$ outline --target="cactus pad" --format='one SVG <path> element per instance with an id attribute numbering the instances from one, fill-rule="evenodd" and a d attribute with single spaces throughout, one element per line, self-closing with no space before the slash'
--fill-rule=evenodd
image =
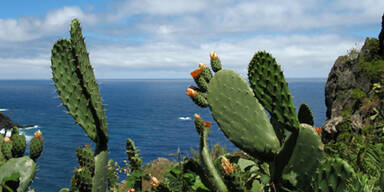
<path id="1" fill-rule="evenodd" d="M 298 118 L 300 123 L 304 123 L 309 125 L 314 126 L 314 119 L 311 111 L 308 105 L 304 103 L 303 102 L 300 106 L 298 113 Z"/>
<path id="2" fill-rule="evenodd" d="M 280 67 L 275 60 L 269 53 L 265 52 L 257 52 L 252 59 L 249 65 L 248 72 L 248 78 L 251 86 L 256 97 L 269 113 L 274 118 L 280 123 L 284 125 L 287 130 L 291 131 L 297 131 L 299 127 L 299 123 L 293 103 L 288 87 L 287 83 L 285 79 L 282 71 Z"/>
<path id="3" fill-rule="evenodd" d="M 292 172 L 297 173 L 297 187 L 305 191 L 312 191 L 310 184 L 312 180 L 313 175 L 316 173 L 316 169 L 321 166 L 321 161 L 323 158 L 323 150 L 324 146 L 321 141 L 321 137 L 316 133 L 312 127 L 306 124 L 301 124 L 300 127 L 298 136 L 292 153 L 290 157 L 282 156 L 278 156 L 282 158 L 282 159 L 289 158 L 287 165 L 283 168 L 283 175 Z M 279 163 L 279 161 L 276 162 Z"/>
<path id="4" fill-rule="evenodd" d="M 27 190 L 33 179 L 36 171 L 36 163 L 31 159 L 27 156 L 22 157 L 18 158 L 13 158 L 9 160 L 4 164 L 0 167 L 0 181 L 4 180 L 2 179 L 10 176 L 14 173 L 18 173 L 20 175 L 19 180 L 19 185 L 16 191 L 18 192 L 22 192 L 27 191 Z"/>
<path id="5" fill-rule="evenodd" d="M 228 139 L 238 147 L 253 156 L 263 159 L 270 159 L 278 151 L 280 144 L 272 126 L 263 108 L 255 97 L 252 91 L 245 80 L 238 74 L 230 70 L 221 70 L 214 75 L 215 76 L 211 79 L 208 91 L 208 102 L 210 106 L 212 114 L 214 118 Z"/>
<path id="6" fill-rule="evenodd" d="M 93 141 L 97 142 L 97 133 L 96 128 L 99 127 L 104 135 L 98 139 L 106 140 L 108 139 L 108 135 L 104 109 L 103 108 L 99 91 L 93 72 L 93 70 L 89 62 L 88 53 L 86 52 L 84 40 L 81 34 L 81 29 L 77 20 L 74 20 L 71 29 L 71 40 L 61 39 L 56 42 L 52 50 L 52 54 L 51 58 L 53 78 L 59 96 L 67 110 L 79 125 L 84 129 L 86 133 Z"/>

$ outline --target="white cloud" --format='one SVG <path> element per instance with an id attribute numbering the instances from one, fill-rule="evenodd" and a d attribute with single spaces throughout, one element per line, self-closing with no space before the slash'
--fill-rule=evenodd
<path id="1" fill-rule="evenodd" d="M 245 75 L 249 61 L 256 51 L 263 50 L 271 52 L 283 68 L 285 75 L 292 77 L 326 77 L 337 56 L 344 54 L 357 43 L 363 42 L 365 37 L 355 34 L 378 28 L 384 8 L 384 0 L 350 1 L 345 0 L 331 1 L 304 0 L 290 1 L 267 0 L 253 1 L 249 0 L 239 1 L 232 0 L 194 1 L 146 1 L 131 0 L 118 2 L 98 12 L 87 12 L 76 6 L 64 7 L 50 11 L 43 17 L 29 17 L 0 19 L 0 78 L 32 76 L 29 71 L 41 71 L 41 78 L 50 78 L 49 55 L 53 42 L 37 44 L 32 42 L 46 41 L 54 36 L 68 35 L 70 20 L 75 17 L 79 18 L 84 29 L 90 33 L 85 35 L 92 62 L 98 78 L 136 78 L 142 74 L 142 78 L 155 77 L 164 78 L 168 77 L 189 78 L 189 72 L 196 68 L 199 62 L 209 63 L 209 51 L 213 49 L 217 51 L 225 67 L 233 69 Z M 143 39 L 137 42 L 138 36 Z M 37 48 L 26 48 L 37 45 Z M 13 48 L 7 50 L 6 45 Z M 32 51 L 37 53 L 26 54 Z"/>
<path id="2" fill-rule="evenodd" d="M 19 42 L 28 41 L 40 38 L 46 35 L 50 35 L 59 33 L 63 31 L 67 31 L 67 29 L 72 19 L 77 18 L 81 20 L 85 24 L 91 23 L 95 23 L 97 20 L 95 15 L 91 14 L 87 14 L 82 11 L 79 7 L 72 6 L 70 7 L 66 7 L 48 12 L 44 18 L 34 17 L 26 17 L 6 19 L 0 19 L 0 42 Z"/>

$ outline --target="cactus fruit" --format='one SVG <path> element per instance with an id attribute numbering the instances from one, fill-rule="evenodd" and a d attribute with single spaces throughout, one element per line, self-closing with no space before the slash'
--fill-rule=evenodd
<path id="1" fill-rule="evenodd" d="M 20 135 L 14 135 L 10 138 L 12 138 L 12 155 L 14 158 L 21 157 L 23 156 L 26 148 L 26 139 L 24 134 Z"/>
<path id="2" fill-rule="evenodd" d="M 2 142 L 3 142 L 2 145 L 1 151 L 4 156 L 7 160 L 12 158 L 12 147 L 13 145 L 11 140 L 7 137 L 5 137 Z"/>
<path id="3" fill-rule="evenodd" d="M 334 192 L 345 191 L 347 188 L 347 181 L 349 180 L 353 182 L 354 178 L 356 177 L 353 168 L 345 161 L 339 158 L 331 158 L 329 159 L 328 159 L 324 162 L 323 163 L 321 168 L 317 170 L 317 174 L 316 174 L 314 191 L 319 192 Z"/>
<path id="4" fill-rule="evenodd" d="M 221 63 L 220 60 L 215 52 L 216 51 L 211 51 L 210 56 L 210 62 L 212 70 L 216 73 L 217 72 L 222 69 Z"/>
<path id="5" fill-rule="evenodd" d="M 94 154 L 90 145 L 88 144 L 87 144 L 83 147 L 79 147 L 76 149 L 76 153 L 80 167 L 84 167 L 88 168 L 93 175 L 95 167 Z"/>
<path id="6" fill-rule="evenodd" d="M 210 83 L 208 93 L 208 101 L 213 117 L 227 138 L 238 147 L 252 156 L 267 160 L 273 160 L 273 155 L 277 153 L 280 147 L 279 141 L 276 135 L 267 115 L 265 114 L 264 109 L 255 98 L 253 93 L 244 79 L 236 73 L 230 70 L 221 70 L 215 74 Z"/>
<path id="7" fill-rule="evenodd" d="M 300 123 L 304 123 L 309 125 L 314 126 L 314 119 L 311 111 L 308 105 L 304 103 L 303 102 L 300 106 L 298 113 L 298 118 Z"/>
<path id="8" fill-rule="evenodd" d="M 42 134 L 40 130 L 36 131 L 33 138 L 31 139 L 30 144 L 30 157 L 35 161 L 41 155 L 43 148 L 43 139 Z"/>
<path id="9" fill-rule="evenodd" d="M 200 158 L 203 169 L 207 170 L 206 174 L 209 174 L 205 177 L 209 180 L 207 182 L 209 183 L 210 187 L 213 191 L 217 191 L 224 192 L 228 191 L 228 190 L 224 182 L 215 167 L 209 151 L 208 142 L 209 141 L 207 141 L 210 130 L 210 124 L 203 123 L 203 127 L 195 129 L 200 130 L 199 134 L 200 136 L 200 144 L 199 148 L 200 152 Z M 202 120 L 200 116 L 199 115 L 195 115 L 195 125 L 201 126 L 201 122 Z M 204 124 L 209 125 L 209 126 L 204 126 Z"/>
<path id="10" fill-rule="evenodd" d="M 189 86 L 186 91 L 186 95 L 190 97 L 196 105 L 197 105 L 203 108 L 208 107 L 208 102 L 205 93 L 198 92 L 193 86 Z"/>
<path id="11" fill-rule="evenodd" d="M 15 135 L 19 135 L 19 128 L 15 126 L 15 127 L 12 128 L 11 133 L 11 137 Z"/>
<path id="12" fill-rule="evenodd" d="M 257 52 L 253 57 L 249 65 L 248 70 L 248 78 L 251 86 L 256 97 L 269 113 L 272 117 L 276 119 L 281 124 L 285 125 L 285 128 L 292 132 L 297 131 L 299 127 L 299 123 L 293 103 L 288 87 L 287 83 L 285 79 L 282 71 L 274 58 L 269 53 L 265 52 Z"/>

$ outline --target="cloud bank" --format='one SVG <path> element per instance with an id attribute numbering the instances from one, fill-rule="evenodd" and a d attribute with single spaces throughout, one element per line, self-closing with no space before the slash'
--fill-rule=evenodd
<path id="1" fill-rule="evenodd" d="M 285 2 L 275 0 L 243 1 L 226 0 L 200 1 L 143 0 L 145 1 L 130 0 L 132 1 L 116 1 L 93 10 L 85 10 L 75 5 L 70 5 L 49 11 L 42 17 L 32 16 L 0 19 L 0 79 L 50 79 L 50 49 L 58 38 L 67 37 L 71 20 L 76 17 L 81 21 L 88 49 L 97 78 L 189 78 L 189 74 L 200 62 L 209 63 L 209 51 L 216 50 L 225 68 L 233 69 L 242 74 L 246 74 L 247 64 L 255 52 L 261 50 L 269 51 L 282 66 L 286 77 L 326 77 L 337 56 L 346 54 L 348 50 L 361 45 L 367 35 L 379 33 L 381 16 L 384 12 L 384 1 L 378 0 L 359 1 L 355 0 L 349 1 L 344 0 L 330 1 L 300 0 Z"/>

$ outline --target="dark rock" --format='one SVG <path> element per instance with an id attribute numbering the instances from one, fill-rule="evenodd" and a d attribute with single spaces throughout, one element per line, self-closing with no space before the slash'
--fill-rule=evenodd
<path id="1" fill-rule="evenodd" d="M 327 109 L 326 114 L 328 119 L 322 127 L 323 134 L 322 135 L 322 139 L 326 142 L 333 139 L 337 132 L 336 126 L 346 120 L 351 123 L 352 129 L 363 129 L 366 123 L 372 123 L 370 119 L 372 109 L 375 108 L 380 111 L 384 110 L 383 106 L 380 102 L 368 101 L 368 99 L 374 98 L 373 83 L 379 83 L 383 79 L 384 65 L 379 49 L 379 44 L 377 39 L 373 38 L 367 38 L 363 46 L 360 51 L 352 49 L 348 55 L 338 57 L 335 62 L 329 74 L 325 89 L 325 101 Z M 366 104 L 370 102 L 370 105 Z"/>
<path id="2" fill-rule="evenodd" d="M 9 117 L 7 117 L 4 113 L 0 112 L 0 129 L 10 129 L 15 126 L 17 126 L 19 125 L 13 122 L 12 121 Z"/>

